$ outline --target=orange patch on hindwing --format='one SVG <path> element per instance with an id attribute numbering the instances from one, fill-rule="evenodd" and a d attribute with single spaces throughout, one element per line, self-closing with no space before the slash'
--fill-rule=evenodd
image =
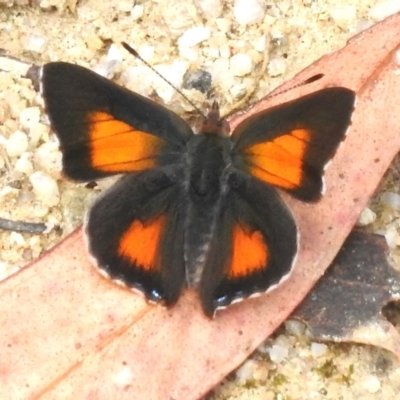
<path id="1" fill-rule="evenodd" d="M 259 270 L 267 266 L 269 255 L 267 245 L 265 244 L 263 236 L 260 231 L 252 231 L 247 227 L 240 224 L 235 224 L 233 231 L 233 240 L 232 251 L 233 251 L 229 273 L 230 278 L 237 278 L 245 276 L 252 272 Z"/>
<path id="2" fill-rule="evenodd" d="M 105 172 L 127 172 L 138 171 L 156 167 L 156 158 L 163 143 L 163 140 L 151 134 L 138 130 L 126 123 L 116 119 L 111 115 L 105 112 L 94 112 L 89 115 L 89 131 L 91 155 L 91 164 L 95 168 Z"/>
<path id="3" fill-rule="evenodd" d="M 246 158 L 249 164 L 250 173 L 255 177 L 267 183 L 287 189 L 298 187 L 301 183 L 303 173 L 302 168 L 305 154 L 310 137 L 310 131 L 303 129 L 296 129 L 285 135 L 278 137 L 272 141 L 259 143 L 251 146 L 245 150 Z"/>
<path id="4" fill-rule="evenodd" d="M 137 267 L 147 270 L 151 270 L 157 267 L 157 261 L 158 250 L 166 218 L 166 217 L 162 215 L 149 221 L 142 222 L 138 220 L 135 220 L 124 234 L 119 242 L 118 250 L 118 254 L 122 257 L 128 260 Z"/>

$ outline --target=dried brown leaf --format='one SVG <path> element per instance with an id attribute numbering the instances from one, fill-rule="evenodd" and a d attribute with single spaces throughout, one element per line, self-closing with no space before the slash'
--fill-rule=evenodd
<path id="1" fill-rule="evenodd" d="M 356 342 L 378 346 L 387 349 L 400 358 L 400 335 L 394 327 L 382 314 L 382 310 L 389 302 L 400 299 L 400 272 L 396 271 L 387 261 L 388 247 L 385 240 L 382 236 L 354 231 L 349 236 L 341 250 L 324 276 L 292 315 L 293 318 L 301 320 L 307 324 L 313 337 L 319 340 L 331 340 L 339 342 Z"/>

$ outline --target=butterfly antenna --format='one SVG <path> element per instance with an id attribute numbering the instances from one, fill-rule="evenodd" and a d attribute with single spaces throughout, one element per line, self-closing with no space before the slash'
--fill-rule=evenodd
<path id="1" fill-rule="evenodd" d="M 134 49 L 126 43 L 125 42 L 121 42 L 122 46 L 130 53 L 136 58 L 138 59 L 145 65 L 149 68 L 158 76 L 164 81 L 178 92 L 205 120 L 207 120 L 207 116 L 189 99 L 186 95 L 171 82 L 161 74 L 150 64 Z"/>

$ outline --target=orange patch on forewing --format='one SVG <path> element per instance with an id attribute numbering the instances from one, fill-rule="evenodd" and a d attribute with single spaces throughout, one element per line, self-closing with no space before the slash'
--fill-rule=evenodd
<path id="1" fill-rule="evenodd" d="M 260 231 L 251 231 L 250 229 L 239 224 L 236 224 L 233 230 L 233 242 L 232 249 L 233 251 L 231 263 L 228 274 L 232 278 L 237 278 L 246 276 L 251 273 L 262 269 L 266 267 L 268 262 L 268 248 Z"/>
<path id="2" fill-rule="evenodd" d="M 157 258 L 159 245 L 164 226 L 165 226 L 165 216 L 160 216 L 148 222 L 143 222 L 136 220 L 131 224 L 129 228 L 124 234 L 120 240 L 118 248 L 118 254 L 122 257 L 129 260 L 131 264 L 149 271 L 150 270 L 157 268 L 158 261 Z"/>
<path id="3" fill-rule="evenodd" d="M 133 127 L 123 121 L 117 120 L 110 114 L 103 112 L 95 112 L 89 115 L 89 129 L 91 156 L 91 163 L 94 168 L 106 172 L 114 172 L 116 173 L 138 171 L 156 167 L 156 158 L 163 143 L 163 140 L 151 134 L 137 130 Z"/>
<path id="4" fill-rule="evenodd" d="M 310 136 L 310 132 L 304 129 L 298 129 L 292 131 L 288 134 L 278 137 L 272 141 L 259 143 L 249 147 L 245 151 L 247 161 L 252 175 L 266 182 L 283 188 L 290 189 L 300 185 L 302 177 L 302 169 L 304 156 Z"/>

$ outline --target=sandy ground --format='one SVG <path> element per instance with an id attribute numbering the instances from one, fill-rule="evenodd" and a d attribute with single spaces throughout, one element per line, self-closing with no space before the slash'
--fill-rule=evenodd
<path id="1" fill-rule="evenodd" d="M 115 77 L 121 83 L 145 95 L 156 93 L 170 107 L 178 112 L 191 111 L 180 95 L 155 79 L 154 74 L 120 47 L 121 40 L 131 43 L 152 65 L 161 65 L 160 70 L 178 86 L 182 86 L 185 73 L 201 69 L 211 73 L 213 86 L 224 110 L 228 111 L 238 102 L 241 96 L 256 86 L 256 99 L 261 97 L 324 54 L 344 46 L 347 39 L 400 7 L 398 1 L 379 2 L 371 0 L 314 1 L 308 0 L 259 1 L 248 0 L 243 11 L 237 9 L 240 2 L 216 0 L 101 1 L 34 1 L 30 8 L 25 1 L 0 1 L 0 47 L 7 54 L 39 65 L 50 61 L 61 60 L 80 64 Z M 50 131 L 39 97 L 34 91 L 29 80 L 23 79 L 14 71 L 0 73 L 0 217 L 33 222 L 45 222 L 50 229 L 46 235 L 34 235 L 0 231 L 0 277 L 5 277 L 38 256 L 43 250 L 52 246 L 81 223 L 85 206 L 104 185 L 92 189 L 66 181 L 60 174 L 60 158 L 55 137 Z M 400 394 L 400 362 L 385 351 L 367 346 L 329 344 L 325 347 L 314 344 L 300 324 L 287 328 L 283 327 L 254 354 L 239 371 L 231 374 L 209 397 L 214 400 L 237 399 L 287 400 L 292 399 L 397 399 Z M 377 217 L 370 230 L 393 231 L 394 242 L 398 239 L 398 209 L 390 211 L 390 219 L 381 194 L 399 191 L 392 182 L 399 176 L 396 162 L 370 205 Z M 194 89 L 184 91 L 201 109 L 205 96 Z M 255 78 L 264 60 L 266 71 L 259 82 Z M 253 18 L 259 22 L 243 25 L 243 18 Z M 392 256 L 398 261 L 396 244 Z M 232 59 L 234 54 L 240 54 L 241 58 Z"/>

